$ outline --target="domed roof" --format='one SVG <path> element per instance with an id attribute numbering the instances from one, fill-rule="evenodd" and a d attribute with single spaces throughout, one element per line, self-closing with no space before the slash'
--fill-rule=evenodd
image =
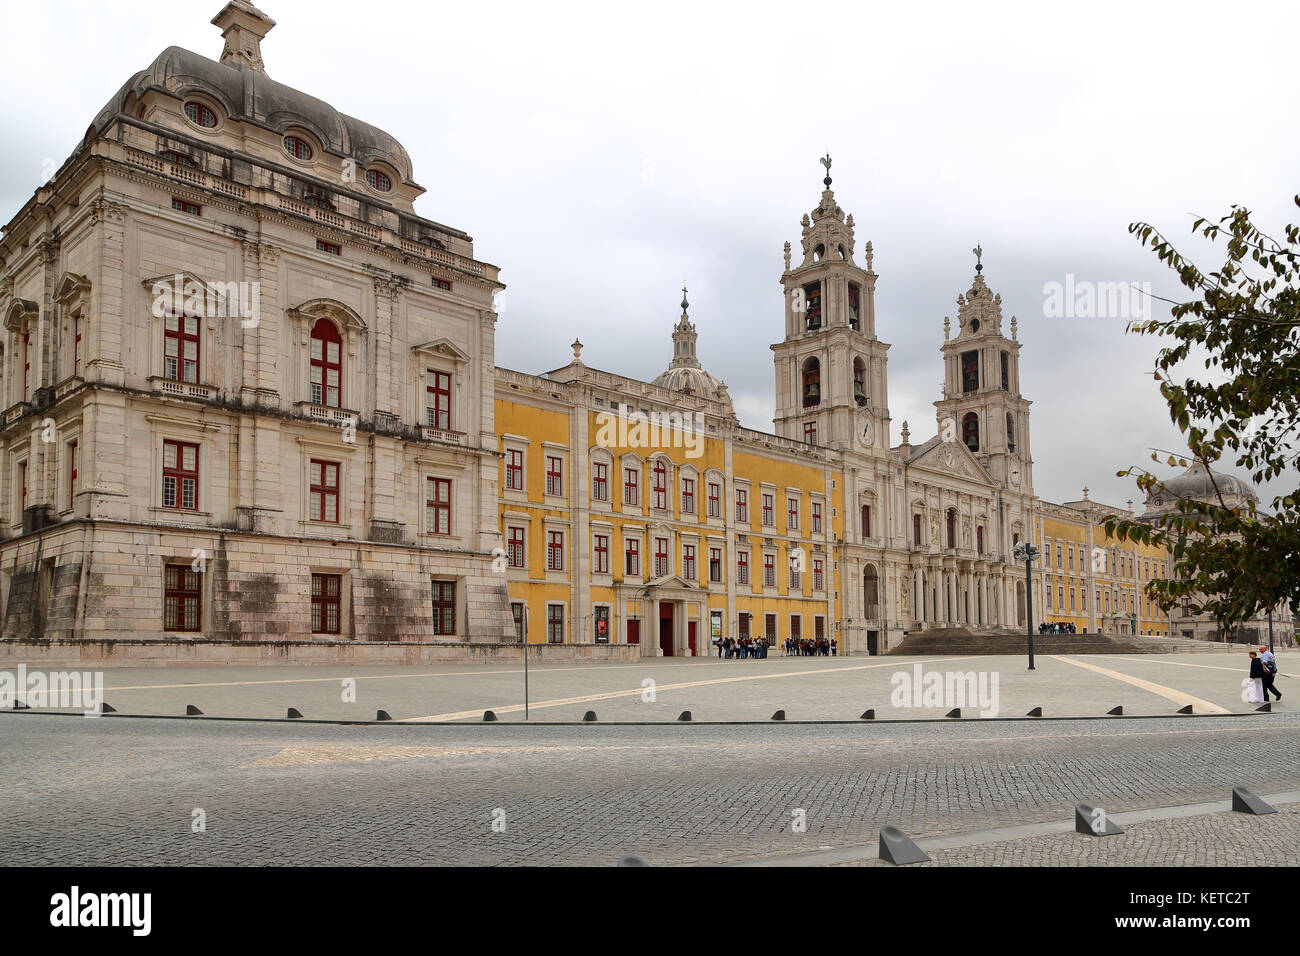
<path id="1" fill-rule="evenodd" d="M 1257 494 L 1250 484 L 1232 476 L 1209 469 L 1198 460 L 1180 475 L 1163 483 L 1164 487 L 1148 494 L 1147 504 L 1156 508 L 1169 507 L 1178 499 L 1216 499 L 1219 492 L 1226 498 L 1236 496 L 1258 502 Z"/>
<path id="2" fill-rule="evenodd" d="M 688 315 L 688 303 L 685 290 L 683 286 L 682 314 L 673 331 L 674 357 L 670 367 L 653 380 L 654 385 L 707 398 L 724 404 L 729 414 L 734 418 L 734 408 L 724 383 L 703 368 L 696 355 L 696 330 Z"/>
<path id="3" fill-rule="evenodd" d="M 230 119 L 259 125 L 281 134 L 298 125 L 317 136 L 324 148 L 333 154 L 354 157 L 363 165 L 382 160 L 394 168 L 406 183 L 412 180 L 412 165 L 407 151 L 391 134 L 342 113 L 321 100 L 271 79 L 259 68 L 244 65 L 228 53 L 221 63 L 174 45 L 164 50 L 147 68 L 134 75 L 107 103 L 89 127 L 87 139 L 101 132 L 132 103 L 151 90 L 160 90 L 180 99 L 197 91 L 215 98 Z M 242 7 L 263 15 L 245 3 Z"/>

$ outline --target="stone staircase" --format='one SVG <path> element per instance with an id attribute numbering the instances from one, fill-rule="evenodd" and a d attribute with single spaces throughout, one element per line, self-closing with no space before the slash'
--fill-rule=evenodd
<path id="1" fill-rule="evenodd" d="M 1027 655 L 1027 636 L 1023 630 L 1004 628 L 983 628 L 949 627 L 913 632 L 888 653 L 892 655 L 922 656 L 927 655 Z M 1036 654 L 1132 654 L 1168 653 L 1179 649 L 1168 644 L 1126 635 L 1115 636 L 1098 633 L 1078 634 L 1042 634 L 1034 633 L 1034 649 Z"/>

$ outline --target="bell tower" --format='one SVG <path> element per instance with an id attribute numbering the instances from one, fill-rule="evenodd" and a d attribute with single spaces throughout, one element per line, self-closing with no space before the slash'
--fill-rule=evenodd
<path id="1" fill-rule="evenodd" d="M 982 248 L 977 245 L 973 251 L 978 259 L 972 288 L 957 297 L 958 325 L 956 336 L 952 338 L 950 319 L 945 316 L 943 347 L 945 374 L 943 398 L 935 403 L 940 436 L 964 444 L 996 480 L 1015 493 L 1032 494 L 1032 481 L 1029 426 L 1029 402 L 1020 394 L 1019 355 L 1021 345 L 1017 340 L 1017 320 L 1013 315 L 1010 321 L 1011 338 L 1004 336 L 1001 295 L 990 292 L 982 275 Z"/>
<path id="2" fill-rule="evenodd" d="M 785 244 L 785 266 L 781 279 L 785 300 L 785 340 L 773 345 L 776 393 L 775 430 L 778 435 L 839 449 L 888 449 L 889 436 L 886 365 L 888 345 L 876 339 L 874 297 L 876 279 L 871 242 L 865 243 L 865 268 L 855 260 L 854 219 L 840 208 L 831 189 L 830 154 L 820 160 L 826 171 L 819 206 L 802 217 L 802 260 L 792 267 L 790 242 Z"/>

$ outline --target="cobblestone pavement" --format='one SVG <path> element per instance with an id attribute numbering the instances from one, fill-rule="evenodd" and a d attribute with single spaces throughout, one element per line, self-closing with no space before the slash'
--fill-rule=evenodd
<path id="1" fill-rule="evenodd" d="M 610 864 L 631 851 L 656 864 L 723 862 L 875 843 L 879 826 L 894 823 L 916 838 L 1022 824 L 1068 820 L 1079 800 L 1106 807 L 1107 812 L 1224 800 L 1235 783 L 1263 794 L 1300 789 L 1297 714 L 1125 720 L 816 725 L 524 726 L 513 724 L 351 726 L 110 717 L 98 718 L 5 712 L 0 721 L 0 840 L 6 864 L 355 864 Z M 1039 862 L 1107 862 L 1103 857 L 1080 859 L 1073 840 L 1049 841 L 1002 856 L 1034 852 Z M 1217 859 L 1208 843 L 1228 833 L 1209 825 L 1180 835 L 1188 861 Z M 1100 855 L 1127 844 L 1108 837 L 1087 850 Z M 791 832 L 796 809 L 805 811 L 806 833 Z M 202 811 L 207 830 L 194 833 L 195 811 Z"/>
<path id="2" fill-rule="evenodd" d="M 669 658 L 630 663 L 585 663 L 532 666 L 529 677 L 532 720 L 578 720 L 590 708 L 603 720 L 673 722 L 682 710 L 691 710 L 696 720 L 765 720 L 777 709 L 785 709 L 790 719 L 855 719 L 869 707 L 882 719 L 941 716 L 955 705 L 972 717 L 984 710 L 1017 717 L 1040 705 L 1048 716 L 1095 716 L 1121 705 L 1126 714 L 1165 715 L 1190 703 L 1196 713 L 1243 712 L 1254 708 L 1241 700 L 1241 681 L 1249 669 L 1245 654 L 1037 656 L 1037 670 L 1028 672 L 1026 658 L 1014 656 L 936 657 L 771 658 L 760 660 Z M 191 703 L 208 715 L 282 718 L 292 706 L 309 718 L 371 721 L 381 708 L 397 719 L 477 720 L 490 708 L 504 721 L 522 720 L 523 672 L 517 664 L 402 666 L 326 666 L 105 668 L 102 673 L 106 700 L 121 713 L 181 716 Z M 918 666 L 924 678 L 971 673 L 997 693 L 994 708 L 980 708 L 972 699 L 930 701 L 920 692 L 900 706 L 893 704 L 900 679 L 915 681 Z M 1283 674 L 1300 673 L 1300 652 L 1278 654 Z M 1300 695 L 1285 676 L 1277 684 L 1287 698 L 1277 707 L 1287 710 Z"/>
<path id="3" fill-rule="evenodd" d="M 1123 835 L 1101 838 L 1070 832 L 1054 835 L 999 841 L 975 846 L 929 852 L 932 861 L 915 866 L 1203 866 L 1230 867 L 1272 865 L 1300 865 L 1300 805 L 1278 806 L 1276 814 L 1258 817 L 1229 812 L 1125 825 Z M 841 866 L 893 866 L 877 859 L 837 864 Z"/>

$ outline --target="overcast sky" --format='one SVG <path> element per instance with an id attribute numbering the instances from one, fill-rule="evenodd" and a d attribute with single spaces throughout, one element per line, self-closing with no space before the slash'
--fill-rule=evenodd
<path id="1" fill-rule="evenodd" d="M 1155 294 L 1179 295 L 1176 278 L 1126 233 L 1130 221 L 1148 220 L 1188 245 L 1193 215 L 1221 216 L 1232 203 L 1246 204 L 1273 233 L 1294 220 L 1300 135 L 1292 106 L 1296 5 L 1198 3 L 958 4 L 556 3 L 437 4 L 268 0 L 260 6 L 279 23 L 262 45 L 268 74 L 396 135 L 412 156 L 416 180 L 428 190 L 416 212 L 473 234 L 478 257 L 500 266 L 507 285 L 497 336 L 498 364 L 535 373 L 566 364 L 576 335 L 588 364 L 648 380 L 668 366 L 682 280 L 688 283 L 701 361 L 728 384 L 743 424 L 770 432 L 774 389 L 771 344 L 782 335 L 782 244 L 799 247 L 799 218 L 818 204 L 823 172 L 817 157 L 831 152 L 837 201 L 856 218 L 858 252 L 871 239 L 877 273 L 877 335 L 888 344 L 893 444 L 907 418 L 914 442 L 933 434 L 942 373 L 942 324 L 973 277 L 972 246 L 982 243 L 987 283 L 1019 319 L 1023 392 L 1030 401 L 1036 493 L 1055 501 L 1076 499 L 1087 484 L 1094 499 L 1121 505 L 1140 493 L 1117 469 L 1149 462 L 1149 447 L 1182 448 L 1150 374 L 1156 340 L 1124 334 L 1124 318 L 1056 318 L 1045 316 L 1044 284 L 1067 281 L 1150 283 Z M 0 220 L 7 221 L 30 195 L 44 167 L 66 159 L 96 113 L 127 78 L 173 43 L 217 59 L 223 42 L 209 21 L 222 3 L 45 2 L 6 10 L 6 34 L 49 42 L 14 42 L 6 49 L 8 87 L 0 112 Z M 1261 495 L 1295 488 L 1294 474 Z"/>

